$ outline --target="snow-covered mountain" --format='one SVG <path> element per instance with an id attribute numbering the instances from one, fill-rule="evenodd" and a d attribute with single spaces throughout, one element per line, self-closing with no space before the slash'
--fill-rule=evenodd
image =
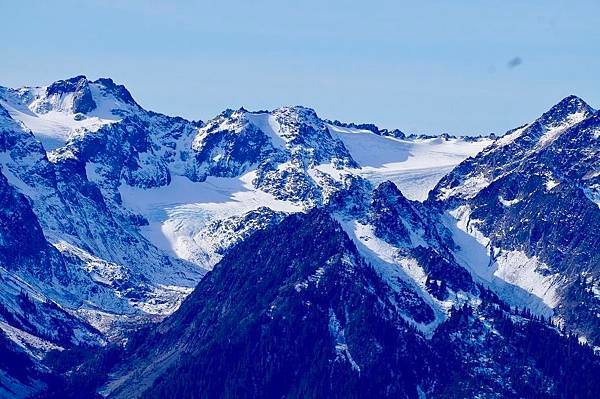
<path id="1" fill-rule="evenodd" d="M 344 229 L 326 209 L 314 209 L 289 216 L 281 222 L 251 236 L 229 251 L 175 313 L 157 326 L 138 331 L 119 354 L 110 358 L 104 355 L 86 365 L 79 381 L 94 380 L 98 374 L 104 375 L 99 392 L 107 398 L 194 398 L 199 396 L 232 398 L 329 397 L 333 398 L 406 397 L 493 397 L 594 397 L 600 388 L 595 376 L 600 370 L 600 363 L 589 347 L 579 345 L 576 337 L 564 338 L 555 328 L 525 312 L 516 313 L 489 291 L 470 285 L 468 277 L 461 283 L 465 289 L 479 292 L 479 301 L 454 308 L 435 330 L 424 334 L 409 321 L 412 317 L 428 320 L 430 309 L 409 286 L 400 294 L 381 278 L 379 266 L 373 267 Z M 88 385 L 67 385 L 57 385 L 56 397 L 87 397 L 90 393 Z M 429 290 L 443 299 L 444 287 L 434 281 Z"/>
<path id="2" fill-rule="evenodd" d="M 49 350 L 103 345 L 132 339 L 128 331 L 172 315 L 201 280 L 205 286 L 189 301 L 196 304 L 206 294 L 213 306 L 219 306 L 208 284 L 225 273 L 241 274 L 231 278 L 244 280 L 244 261 L 228 272 L 207 272 L 223 262 L 232 263 L 231 251 L 242 257 L 240 246 L 262 231 L 275 232 L 287 215 L 322 209 L 328 216 L 316 216 L 301 226 L 324 225 L 348 248 L 344 253 L 372 285 L 379 286 L 374 298 L 384 303 L 385 324 L 391 317 L 419 339 L 433 340 L 450 325 L 457 308 L 469 306 L 476 318 L 486 319 L 484 308 L 489 301 L 522 308 L 573 329 L 595 344 L 598 338 L 598 274 L 599 168 L 597 113 L 577 97 L 566 98 L 539 119 L 499 138 L 416 137 L 368 126 L 322 120 L 313 109 L 296 106 L 267 111 L 227 110 L 205 124 L 160 114 L 140 108 L 127 89 L 106 78 L 93 81 L 81 76 L 40 87 L 0 88 L 0 218 L 0 327 L 10 343 L 10 352 L 22 351 L 41 375 L 53 368 L 40 361 Z M 315 276 L 304 273 L 290 293 L 302 291 L 321 275 L 318 266 Z M 340 340 L 338 354 L 352 365 L 353 358 Z M 29 380 L 22 392 L 38 391 L 44 384 Z M 247 271 L 255 279 L 268 278 L 260 268 Z M 114 385 L 103 387 L 108 392 L 130 392 Z M 182 313 L 198 311 L 190 306 L 172 316 L 177 321 Z M 166 355 L 161 348 L 147 348 L 158 356 Z M 0 380 L 15 385 L 15 375 Z M 331 284 L 341 277 L 336 270 Z M 306 260 L 293 256 L 298 265 Z"/>
<path id="3" fill-rule="evenodd" d="M 121 120 L 125 115 L 134 114 L 142 110 L 124 86 L 117 85 L 110 79 L 99 79 L 93 82 L 89 81 L 85 76 L 79 76 L 69 79 L 58 81 L 48 86 L 42 87 L 25 87 L 18 89 L 0 89 L 2 98 L 2 105 L 14 120 L 21 122 L 27 129 L 31 130 L 43 144 L 46 150 L 52 150 L 62 146 L 74 137 L 87 131 L 96 131 L 103 126 Z"/>
<path id="4" fill-rule="evenodd" d="M 597 342 L 600 331 L 600 268 L 600 238 L 598 231 L 600 220 L 599 185 L 600 179 L 600 120 L 598 114 L 581 99 L 572 96 L 564 99 L 534 122 L 510 132 L 476 156 L 463 162 L 442 180 L 430 194 L 430 201 L 445 212 L 446 221 L 455 233 L 455 240 L 463 248 L 456 254 L 471 271 L 500 291 L 512 291 L 511 298 L 521 297 L 520 303 L 529 295 L 531 300 L 518 305 L 528 306 L 547 316 L 551 315 Z"/>

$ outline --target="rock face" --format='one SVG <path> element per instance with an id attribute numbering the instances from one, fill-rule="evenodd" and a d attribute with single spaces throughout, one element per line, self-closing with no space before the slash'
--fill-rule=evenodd
<path id="1" fill-rule="evenodd" d="M 29 197 L 27 202 L 22 194 L 15 194 L 21 203 L 30 203 L 29 213 L 20 217 L 27 223 L 40 223 L 36 226 L 52 246 L 44 242 L 55 256 L 54 264 L 63 264 L 54 282 L 51 278 L 42 279 L 42 293 L 78 312 L 99 328 L 111 328 L 98 318 L 110 313 L 130 317 L 139 313 L 162 314 L 160 307 L 173 307 L 181 298 L 181 289 L 189 291 L 202 274 L 202 270 L 166 255 L 150 244 L 140 233 L 139 225 L 143 220 L 120 207 L 117 188 L 121 177 L 142 185 L 118 165 L 123 164 L 136 168 L 123 155 L 110 149 L 119 147 L 122 152 L 131 151 L 127 141 L 116 134 L 108 138 L 108 133 L 117 130 L 110 124 L 100 129 L 92 135 L 74 139 L 72 146 L 64 147 L 48 154 L 31 133 L 17 127 L 3 132 L 2 154 L 3 170 L 17 189 Z M 100 184 L 88 178 L 88 172 L 96 175 L 104 172 L 106 176 Z M 113 166 L 105 173 L 101 165 L 89 167 L 93 160 Z M 126 137 L 135 144 L 136 130 Z M 24 225 L 15 220 L 14 234 Z M 169 285 L 181 287 L 175 290 L 160 288 Z M 34 245 L 43 239 L 38 237 L 27 244 Z M 103 145 L 95 146 L 100 135 Z M 23 236 L 17 239 L 26 242 Z M 20 268 L 32 272 L 31 268 Z M 38 264 L 39 268 L 48 269 Z"/>
<path id="2" fill-rule="evenodd" d="M 600 370 L 600 362 L 589 347 L 581 347 L 574 338 L 561 337 L 553 327 L 527 316 L 515 315 L 489 291 L 482 290 L 481 302 L 476 309 L 466 306 L 455 310 L 428 341 L 400 316 L 390 294 L 390 287 L 382 281 L 375 269 L 363 260 L 354 243 L 327 211 L 315 209 L 307 213 L 289 216 L 279 224 L 255 234 L 233 248 L 185 301 L 180 309 L 158 326 L 138 333 L 125 349 L 124 360 L 113 369 L 110 381 L 102 392 L 109 398 L 133 397 L 156 398 L 235 397 L 418 397 L 424 395 L 435 397 L 560 397 L 567 396 L 592 397 L 599 387 L 593 375 Z M 557 363 L 550 358 L 559 354 L 566 357 Z"/>
<path id="3" fill-rule="evenodd" d="M 26 197 L 10 185 L 4 175 L 0 173 L 0 261 L 3 267 L 9 271 L 14 271 L 22 269 L 32 274 L 37 278 L 43 281 L 50 281 L 55 278 L 60 281 L 65 281 L 65 265 L 57 250 L 48 243 L 43 234 L 42 229 Z"/>
<path id="4" fill-rule="evenodd" d="M 596 341 L 600 330 L 599 306 L 600 237 L 597 233 L 600 221 L 598 195 L 600 163 L 600 120 L 598 114 L 580 99 L 572 96 L 563 100 L 531 124 L 509 133 L 477 156 L 465 161 L 439 183 L 430 195 L 430 201 L 440 208 L 461 215 L 469 224 L 463 229 L 486 245 L 491 262 L 509 263 L 500 267 L 500 273 L 517 285 L 536 294 L 559 317 L 569 326 Z"/>
<path id="5" fill-rule="evenodd" d="M 106 78 L 92 81 L 80 76 L 42 87 L 0 88 L 0 328 L 6 336 L 6 354 L 27 357 L 31 378 L 24 379 L 7 368 L 0 369 L 0 385 L 31 394 L 81 397 L 96 390 L 110 396 L 188 397 L 282 397 L 392 397 L 532 397 L 593 397 L 597 358 L 566 331 L 575 331 L 591 345 L 597 345 L 600 329 L 598 226 L 600 219 L 599 115 L 579 98 L 569 96 L 538 119 L 499 138 L 418 137 L 369 125 L 324 121 L 309 107 L 285 107 L 270 111 L 227 110 L 204 124 L 141 109 L 126 88 Z M 109 346 L 83 362 L 82 345 L 86 348 Z"/>
<path id="6" fill-rule="evenodd" d="M 121 339 L 126 329 L 163 317 L 174 310 L 205 272 L 202 268 L 173 257 L 153 245 L 142 234 L 139 227 L 148 221 L 121 206 L 118 188 L 122 179 L 141 186 L 161 185 L 161 161 L 168 156 L 169 146 L 176 136 L 195 131 L 196 125 L 178 118 L 170 118 L 141 110 L 123 87 L 106 80 L 107 86 L 79 77 L 56 83 L 46 88 L 2 89 L 0 99 L 0 227 L 0 265 L 2 272 L 0 283 L 0 327 L 31 359 L 41 373 L 48 372 L 39 362 L 47 351 L 80 345 L 97 346 L 114 339 Z M 66 137 L 70 142 L 49 153 L 43 144 L 49 137 L 46 129 L 51 122 L 56 126 L 70 129 Z M 153 137 L 148 135 L 152 128 L 165 130 L 156 140 L 163 140 L 164 150 L 146 165 L 137 159 L 140 153 L 151 151 Z M 116 115 L 119 107 L 130 116 L 108 122 L 92 114 L 105 111 L 110 98 Z M 24 391 L 34 391 L 44 385 L 34 383 Z"/>
<path id="7" fill-rule="evenodd" d="M 65 80 L 56 82 L 46 88 L 46 96 L 49 98 L 56 97 L 60 97 L 68 94 L 72 94 L 72 112 L 77 113 L 87 113 L 93 111 L 97 106 L 93 98 L 88 81 L 83 75 Z"/>
<path id="8" fill-rule="evenodd" d="M 156 382 L 139 380 L 134 371 L 110 396 L 118 397 L 130 395 L 133 383 L 140 382 L 139 392 L 149 388 L 148 397 L 178 396 L 191 398 L 201 393 L 209 397 L 344 396 L 356 392 L 380 394 L 386 391 L 398 396 L 417 395 L 413 384 L 420 367 L 414 356 L 402 350 L 408 345 L 418 347 L 424 344 L 394 312 L 391 303 L 379 300 L 386 288 L 367 264 L 359 256 L 352 242 L 337 223 L 323 211 L 314 210 L 305 215 L 294 215 L 269 230 L 257 233 L 234 248 L 204 280 L 173 317 L 168 319 L 158 332 L 139 338 L 143 343 L 138 352 L 151 351 L 134 363 L 143 362 L 154 368 L 152 358 L 167 356 L 167 360 L 148 373 L 157 377 Z M 196 375 L 191 386 L 185 377 L 180 379 L 181 385 L 162 384 L 176 375 L 192 375 Z M 378 383 L 382 379 L 391 379 L 393 373 L 402 376 L 386 388 Z M 403 360 L 401 368 L 396 368 L 396 359 Z M 364 335 L 365 328 L 378 333 Z M 335 383 L 346 380 L 345 387 Z"/>

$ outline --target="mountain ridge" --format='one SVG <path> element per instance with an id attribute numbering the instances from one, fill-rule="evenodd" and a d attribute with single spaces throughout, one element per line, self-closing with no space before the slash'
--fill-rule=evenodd
<path id="1" fill-rule="evenodd" d="M 7 204 L 0 221 L 7 244 L 31 237 L 56 258 L 60 279 L 44 277 L 46 263 L 36 261 L 39 272 L 11 249 L 13 244 L 0 248 L 0 258 L 15 266 L 6 271 L 8 279 L 0 280 L 0 302 L 7 310 L 0 313 L 0 326 L 21 351 L 42 355 L 48 351 L 31 345 L 35 336 L 47 348 L 76 349 L 81 340 L 68 338 L 79 334 L 94 347 L 127 340 L 131 331 L 164 319 L 175 312 L 209 270 L 254 236 L 277 228 L 291 213 L 307 214 L 318 208 L 330 213 L 357 251 L 355 255 L 372 267 L 381 289 L 376 296 L 417 335 L 431 340 L 459 308 L 476 309 L 494 293 L 514 317 L 516 307 L 556 322 L 595 346 L 600 329 L 596 315 L 600 308 L 596 229 L 600 195 L 598 114 L 577 97 L 568 96 L 535 121 L 498 138 L 412 137 L 368 124 L 357 125 L 322 120 L 313 109 L 297 106 L 266 111 L 228 110 L 207 122 L 195 122 L 142 109 L 126 88 L 104 78 L 92 82 L 80 75 L 43 88 L 0 89 L 0 185 Z M 15 321 L 32 311 L 50 306 L 49 319 L 37 318 L 33 327 Z M 42 332 L 57 322 L 66 332 L 58 337 Z M 49 371 L 38 358 L 33 358 L 37 369 Z"/>

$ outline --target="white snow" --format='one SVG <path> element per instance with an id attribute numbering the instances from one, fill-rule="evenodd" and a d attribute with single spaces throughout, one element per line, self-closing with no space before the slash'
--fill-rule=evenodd
<path id="1" fill-rule="evenodd" d="M 559 125 L 546 127 L 547 130 L 544 133 L 539 139 L 533 151 L 537 151 L 546 147 L 556 140 L 560 135 L 570 127 L 582 121 L 589 115 L 585 112 L 578 112 L 568 116 L 566 121 Z M 514 131 L 499 138 L 495 143 L 494 147 L 496 148 L 505 146 L 513 142 L 525 132 L 532 124 L 528 124 Z"/>
<path id="2" fill-rule="evenodd" d="M 43 339 L 16 328 L 0 320 L 0 328 L 7 336 L 9 338 L 20 346 L 27 352 L 38 359 L 42 359 L 45 353 L 51 350 L 61 350 L 65 349 L 61 347 Z"/>
<path id="3" fill-rule="evenodd" d="M 99 118 L 94 116 L 80 120 L 76 120 L 73 113 L 61 111 L 50 111 L 46 113 L 35 113 L 29 109 L 18 104 L 12 104 L 0 100 L 0 102 L 7 110 L 13 119 L 21 122 L 26 129 L 31 130 L 34 134 L 42 143 L 45 149 L 49 151 L 57 148 L 65 144 L 73 134 L 80 130 L 85 129 L 89 131 L 95 131 L 105 124 L 114 122 L 114 117 L 112 120 Z"/>
<path id="4" fill-rule="evenodd" d="M 75 256 L 83 261 L 83 270 L 89 275 L 92 280 L 108 285 L 112 284 L 121 280 L 125 280 L 127 277 L 127 273 L 124 266 L 119 264 L 101 259 L 78 247 L 64 240 L 58 240 L 52 244 L 56 248 L 62 253 L 67 253 L 71 256 Z"/>
<path id="5" fill-rule="evenodd" d="M 554 125 L 542 125 L 543 133 L 534 146 L 526 154 L 522 154 L 523 157 L 541 150 L 551 144 L 564 132 L 570 127 L 583 120 L 589 115 L 585 112 L 579 112 L 568 116 L 567 120 L 563 123 Z M 484 188 L 488 186 L 491 182 L 483 173 L 479 173 L 467 177 L 458 186 L 451 188 L 442 188 L 439 199 L 442 200 L 457 196 L 466 199 L 472 198 Z M 532 126 L 539 126 L 537 125 L 526 125 L 496 140 L 493 145 L 486 149 L 487 154 L 503 151 L 502 147 L 513 143 L 517 138 L 521 136 Z M 547 190 L 551 189 L 559 183 L 550 180 L 546 185 Z M 513 205 L 500 201 L 506 206 Z"/>
<path id="6" fill-rule="evenodd" d="M 98 169 L 102 166 L 91 162 L 87 162 L 85 165 L 86 175 L 87 179 L 91 182 L 97 182 L 95 183 L 101 182 L 103 181 L 103 177 L 98 173 Z"/>
<path id="7" fill-rule="evenodd" d="M 517 198 L 516 198 L 512 200 L 506 200 L 501 196 L 499 196 L 498 199 L 501 204 L 506 207 L 509 207 L 521 201 L 521 199 Z"/>
<path id="8" fill-rule="evenodd" d="M 150 298 L 135 304 L 136 308 L 141 310 L 148 315 L 162 316 L 171 314 L 178 309 L 183 299 L 189 295 L 193 291 L 194 287 L 186 287 L 171 285 L 157 284 L 153 289 L 149 296 Z"/>
<path id="9" fill-rule="evenodd" d="M 494 275 L 509 283 L 520 287 L 544 301 L 551 309 L 558 305 L 558 296 L 556 290 L 556 283 L 558 279 L 558 275 L 550 275 L 546 276 L 541 273 L 548 267 L 540 261 L 535 256 L 531 258 L 521 251 L 502 251 L 496 256 L 495 261 L 496 270 L 494 271 Z"/>
<path id="10" fill-rule="evenodd" d="M 0 172 L 6 177 L 8 182 L 15 188 L 20 192 L 26 195 L 30 196 L 35 194 L 35 191 L 12 172 L 17 167 L 10 156 L 10 154 L 6 152 L 0 152 Z"/>
<path id="11" fill-rule="evenodd" d="M 597 170 L 588 172 L 588 173 L 581 178 L 584 180 L 588 180 L 593 179 L 599 176 L 600 176 L 600 169 Z"/>
<path id="12" fill-rule="evenodd" d="M 280 124 L 277 122 L 276 117 L 269 113 L 251 113 L 249 112 L 245 114 L 249 121 L 258 128 L 269 137 L 273 145 L 277 148 L 285 148 L 287 142 L 280 136 Z"/>
<path id="13" fill-rule="evenodd" d="M 584 188 L 583 190 L 586 197 L 596 204 L 599 208 L 600 206 L 600 185 L 596 185 L 589 188 Z"/>
<path id="14" fill-rule="evenodd" d="M 593 202 L 600 207 L 600 183 L 591 183 L 588 181 L 597 178 L 600 174 L 600 169 L 596 170 L 593 170 L 585 174 L 582 179 L 584 183 L 583 191 L 587 198 L 589 198 Z"/>
<path id="15" fill-rule="evenodd" d="M 236 178 L 209 177 L 203 182 L 199 183 L 180 176 L 173 176 L 171 183 L 167 186 L 157 188 L 143 189 L 122 184 L 119 188 L 125 207 L 148 218 L 149 226 L 142 227 L 142 232 L 154 245 L 179 257 L 209 268 L 214 264 L 206 264 L 207 255 L 206 248 L 207 244 L 200 239 L 200 233 L 210 222 L 240 215 L 263 206 L 279 211 L 289 213 L 303 211 L 302 207 L 289 201 L 276 200 L 272 195 L 253 188 L 252 182 L 256 173 L 252 171 Z"/>
<path id="16" fill-rule="evenodd" d="M 21 95 L 26 93 L 33 98 L 29 103 L 24 102 L 15 92 L 7 93 L 6 98 L 0 100 L 0 104 L 4 106 L 14 120 L 18 121 L 27 129 L 32 131 L 36 138 L 41 141 L 48 152 L 64 145 L 67 141 L 77 135 L 96 131 L 104 125 L 118 121 L 122 118 L 112 113 L 113 109 L 132 111 L 134 107 L 102 92 L 100 84 L 88 83 L 96 106 L 95 109 L 86 114 L 76 114 L 72 112 L 73 93 L 68 93 L 64 95 L 54 95 L 46 97 L 46 87 L 27 88 L 20 91 Z"/>
<path id="17" fill-rule="evenodd" d="M 491 247 L 489 239 L 476 228 L 478 220 L 470 219 L 471 210 L 466 204 L 444 215 L 444 222 L 452 233 L 454 241 L 461 247 L 455 252 L 455 257 L 460 264 L 468 269 L 475 278 L 492 287 L 510 304 L 514 306 L 527 307 L 534 312 L 548 316 L 552 314 L 552 309 L 558 304 L 557 283 L 559 276 L 554 274 L 546 275 L 547 266 L 535 257 L 529 257 L 520 251 L 506 251 Z"/>
<path id="18" fill-rule="evenodd" d="M 566 121 L 562 124 L 549 128 L 538 141 L 534 150 L 539 150 L 545 148 L 557 139 L 563 133 L 570 127 L 582 121 L 588 116 L 588 112 L 578 112 L 568 116 Z"/>
<path id="19" fill-rule="evenodd" d="M 335 167 L 332 163 L 321 164 L 317 165 L 313 168 L 308 170 L 309 175 L 317 182 L 319 182 L 319 177 L 315 170 L 326 174 L 333 178 L 334 180 L 341 181 L 344 175 L 349 173 L 347 169 L 339 169 Z"/>
<path id="20" fill-rule="evenodd" d="M 362 168 L 352 171 L 377 184 L 387 180 L 393 181 L 407 198 L 421 201 L 426 199 L 429 192 L 437 183 L 446 174 L 455 166 L 467 158 L 475 155 L 494 141 L 490 139 L 483 139 L 475 141 L 467 141 L 463 139 L 446 139 L 440 138 L 405 140 L 384 136 L 380 136 L 370 131 L 328 125 L 333 136 L 341 139 L 353 158 Z"/>
<path id="21" fill-rule="evenodd" d="M 453 304 L 452 300 L 440 301 L 429 294 L 425 287 L 427 275 L 422 268 L 414 259 L 401 256 L 397 248 L 391 245 L 375 236 L 372 226 L 363 224 L 355 220 L 347 220 L 337 217 L 344 230 L 355 243 L 361 255 L 374 267 L 377 272 L 392 289 L 397 289 L 397 279 L 399 278 L 405 282 L 433 309 L 435 318 L 431 323 L 425 324 L 416 322 L 408 316 L 402 316 L 427 336 L 431 337 L 437 326 L 445 320 L 449 310 Z"/>
<path id="22" fill-rule="evenodd" d="M 522 127 L 513 131 L 512 133 L 506 134 L 501 137 L 496 141 L 494 146 L 497 147 L 502 147 L 507 145 L 511 143 L 516 139 L 521 136 L 524 131 L 530 126 L 526 125 Z"/>
<path id="23" fill-rule="evenodd" d="M 448 188 L 444 187 L 440 190 L 441 194 L 439 197 L 440 200 L 444 200 L 455 196 L 459 196 L 465 199 L 469 199 L 475 197 L 480 191 L 489 186 L 491 182 L 482 172 L 473 176 L 468 177 L 460 184 L 452 188 Z"/>
<path id="24" fill-rule="evenodd" d="M 545 184 L 546 190 L 550 191 L 552 189 L 560 184 L 561 183 L 553 179 L 549 178 L 546 182 Z"/>
<path id="25" fill-rule="evenodd" d="M 337 355 L 337 359 L 343 359 L 347 360 L 350 364 L 353 370 L 360 374 L 361 370 L 359 365 L 353 359 L 346 342 L 345 336 L 345 332 L 339 321 L 336 316 L 334 311 L 330 307 L 329 312 L 329 329 L 330 333 L 334 339 L 335 344 L 335 348 Z"/>

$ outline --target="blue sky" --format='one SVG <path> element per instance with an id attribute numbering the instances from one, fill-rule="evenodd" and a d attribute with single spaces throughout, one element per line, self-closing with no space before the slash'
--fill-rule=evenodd
<path id="1" fill-rule="evenodd" d="M 578 1 L 400 1 L 208 1 L 76 0 L 32 1 L 2 1 L 0 85 L 43 84 L 82 73 L 93 79 L 106 76 L 126 85 L 141 105 L 155 111 L 206 120 L 226 108 L 270 109 L 283 105 L 301 104 L 315 108 L 321 117 L 358 122 L 372 122 L 384 127 L 419 133 L 501 133 L 532 119 L 569 94 L 577 94 L 593 106 L 600 107 L 600 48 L 600 1 Z"/>

